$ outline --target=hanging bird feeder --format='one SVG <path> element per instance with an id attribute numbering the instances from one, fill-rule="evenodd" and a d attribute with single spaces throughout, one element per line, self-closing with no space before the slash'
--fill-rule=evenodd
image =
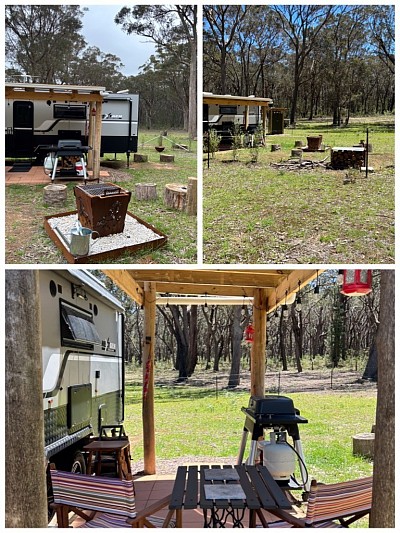
<path id="1" fill-rule="evenodd" d="M 368 294 L 372 291 L 372 270 L 355 269 L 357 270 L 343 270 L 343 283 L 340 292 L 345 295 L 350 296 L 362 296 Z"/>
<path id="2" fill-rule="evenodd" d="M 247 342 L 251 343 L 254 342 L 254 333 L 255 331 L 253 326 L 251 323 L 246 327 L 244 332 L 245 336 L 244 340 Z"/>

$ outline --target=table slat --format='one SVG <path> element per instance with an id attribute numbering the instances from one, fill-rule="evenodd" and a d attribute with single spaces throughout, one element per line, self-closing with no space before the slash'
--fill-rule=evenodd
<path id="1" fill-rule="evenodd" d="M 271 495 L 266 485 L 261 478 L 260 475 L 255 466 L 248 466 L 247 469 L 249 475 L 252 483 L 257 492 L 259 498 L 261 502 L 262 507 L 267 510 L 271 510 L 277 508 L 276 502 Z"/>
<path id="2" fill-rule="evenodd" d="M 247 475 L 246 471 L 249 467 L 242 465 L 234 466 L 238 472 L 240 479 L 240 483 L 246 495 L 246 502 L 249 509 L 260 509 L 260 503 Z"/>
<path id="3" fill-rule="evenodd" d="M 177 473 L 170 502 L 169 509 L 172 510 L 181 509 L 183 505 L 185 492 L 186 481 L 187 467 L 185 466 L 178 466 Z"/>
<path id="4" fill-rule="evenodd" d="M 187 487 L 184 508 L 187 509 L 193 509 L 197 508 L 198 504 L 198 470 L 197 466 L 189 466 L 188 470 L 187 481 Z"/>
<path id="5" fill-rule="evenodd" d="M 286 509 L 291 509 L 292 505 L 287 498 L 282 490 L 273 478 L 268 470 L 265 466 L 259 466 L 257 467 L 263 480 L 267 487 L 269 487 L 269 491 L 272 496 L 277 504 L 279 508 Z"/>

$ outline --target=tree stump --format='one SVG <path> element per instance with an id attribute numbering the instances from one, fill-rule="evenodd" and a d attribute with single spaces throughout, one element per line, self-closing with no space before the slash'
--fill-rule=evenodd
<path id="1" fill-rule="evenodd" d="M 171 184 L 166 184 L 164 192 L 164 201 L 167 206 L 171 208 L 180 210 L 184 211 L 186 209 L 187 201 L 187 188 L 185 185 L 174 183 L 169 183 Z"/>
<path id="2" fill-rule="evenodd" d="M 156 184 L 152 183 L 137 183 L 135 186 L 135 191 L 136 199 L 140 201 L 154 200 L 157 199 L 157 195 Z"/>
<path id="3" fill-rule="evenodd" d="M 277 151 L 281 150 L 281 145 L 279 144 L 272 144 L 271 147 L 271 152 Z"/>
<path id="4" fill-rule="evenodd" d="M 170 163 L 174 162 L 174 155 L 172 155 L 160 154 L 160 162 L 165 162 Z"/>
<path id="5" fill-rule="evenodd" d="M 148 162 L 148 155 L 144 155 L 135 153 L 134 156 L 134 162 L 140 163 L 144 163 Z"/>
<path id="6" fill-rule="evenodd" d="M 361 433 L 353 436 L 353 455 L 361 455 L 361 456 L 373 459 L 374 455 L 374 449 L 375 433 Z"/>
<path id="7" fill-rule="evenodd" d="M 197 177 L 189 177 L 188 179 L 187 196 L 187 204 L 186 211 L 188 215 L 197 215 Z"/>
<path id="8" fill-rule="evenodd" d="M 292 149 L 291 152 L 291 157 L 297 157 L 301 159 L 302 159 L 303 153 L 304 152 L 300 149 Z"/>
<path id="9" fill-rule="evenodd" d="M 52 206 L 60 206 L 65 205 L 67 198 L 67 186 L 60 184 L 50 184 L 44 187 L 43 200 L 44 204 Z"/>
<path id="10" fill-rule="evenodd" d="M 295 148 L 299 148 L 303 147 L 303 141 L 301 140 L 296 140 L 295 143 Z"/>

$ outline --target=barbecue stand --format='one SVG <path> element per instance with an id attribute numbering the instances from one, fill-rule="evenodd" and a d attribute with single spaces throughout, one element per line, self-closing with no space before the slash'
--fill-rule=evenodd
<path id="1" fill-rule="evenodd" d="M 288 435 L 293 438 L 293 446 L 297 456 L 298 460 L 304 488 L 307 493 L 310 489 L 299 432 L 298 424 L 308 422 L 308 420 L 300 416 L 299 410 L 295 408 L 291 399 L 287 397 L 274 395 L 270 395 L 263 398 L 251 396 L 247 408 L 241 407 L 242 412 L 246 415 L 237 463 L 238 465 L 242 464 L 248 435 L 250 432 L 252 438 L 250 448 L 249 459 L 245 462 L 250 465 L 254 465 L 256 458 L 258 440 L 264 437 L 264 430 L 269 428 L 276 432 L 287 431 Z M 301 488 L 298 486 L 289 486 L 288 484 L 287 488 Z"/>
<path id="2" fill-rule="evenodd" d="M 127 211 L 131 196 L 131 192 L 111 183 L 101 183 L 97 184 L 79 185 L 74 188 L 79 221 L 83 226 L 98 232 L 101 237 L 109 235 L 123 232 L 124 228 Z"/>
<path id="3" fill-rule="evenodd" d="M 58 177 L 74 179 L 78 177 L 82 177 L 86 183 L 87 178 L 85 156 L 91 148 L 90 146 L 83 146 L 80 140 L 73 139 L 69 140 L 65 139 L 59 139 L 57 146 L 48 146 L 49 153 L 54 160 L 53 167 L 51 173 L 51 181 L 53 182 Z M 78 172 L 76 168 L 77 163 L 82 170 Z"/>

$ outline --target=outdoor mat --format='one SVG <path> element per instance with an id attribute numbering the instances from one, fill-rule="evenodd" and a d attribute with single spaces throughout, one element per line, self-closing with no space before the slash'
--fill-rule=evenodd
<path id="1" fill-rule="evenodd" d="M 12 167 L 9 171 L 10 172 L 28 172 L 31 170 L 32 166 L 33 165 L 29 162 L 15 162 Z"/>

